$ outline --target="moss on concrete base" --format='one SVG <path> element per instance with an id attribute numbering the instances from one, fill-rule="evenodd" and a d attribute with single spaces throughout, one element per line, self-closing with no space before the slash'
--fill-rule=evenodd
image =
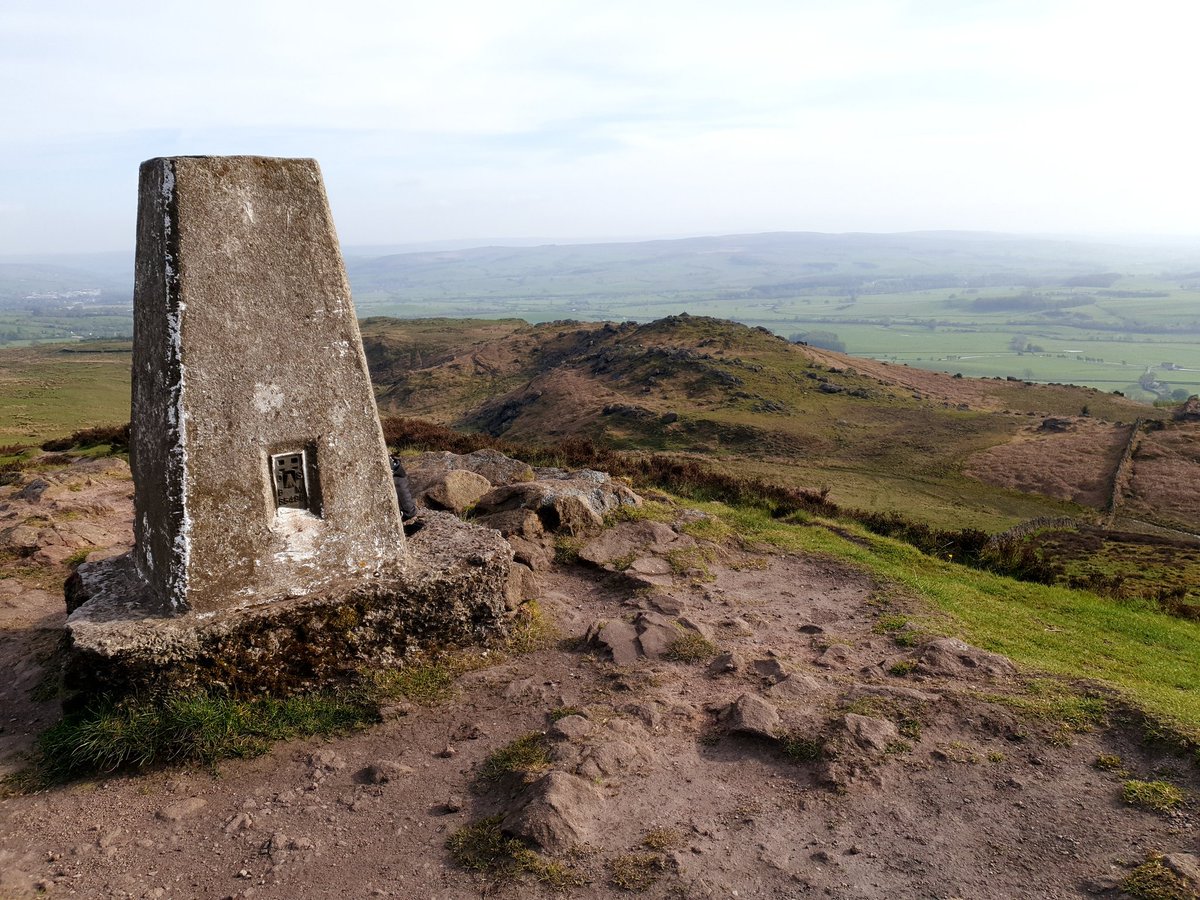
<path id="1" fill-rule="evenodd" d="M 299 597 L 247 598 L 240 607 L 219 612 L 173 615 L 153 607 L 128 555 L 80 566 L 67 585 L 68 606 L 72 609 L 67 625 L 71 646 L 66 681 L 67 690 L 86 695 L 201 688 L 245 696 L 265 692 L 281 695 L 338 682 L 366 666 L 397 663 L 413 650 L 485 642 L 504 633 L 512 551 L 499 532 L 465 523 L 448 514 L 428 514 L 426 527 L 409 541 L 409 561 L 403 568 Z"/>

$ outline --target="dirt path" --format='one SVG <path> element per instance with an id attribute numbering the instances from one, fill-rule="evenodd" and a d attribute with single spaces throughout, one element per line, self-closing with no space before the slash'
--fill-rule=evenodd
<path id="1" fill-rule="evenodd" d="M 401 706 L 376 727 L 333 741 L 315 740 L 279 745 L 263 758 L 222 762 L 219 773 L 190 769 L 106 778 L 0 800 L 0 896 L 261 898 L 551 896 L 555 891 L 528 878 L 471 873 L 453 863 L 444 845 L 457 830 L 484 817 L 513 812 L 550 778 L 545 768 L 480 787 L 477 773 L 491 753 L 532 732 L 549 753 L 548 771 L 583 787 L 556 808 L 551 830 L 581 838 L 560 857 L 582 881 L 564 892 L 577 897 L 626 896 L 630 884 L 649 897 L 980 898 L 1118 896 L 1117 884 L 1148 852 L 1195 853 L 1197 824 L 1191 812 L 1155 813 L 1121 803 L 1122 775 L 1093 766 L 1099 755 L 1119 755 L 1127 777 L 1164 777 L 1195 793 L 1197 774 L 1181 759 L 1155 752 L 1115 727 L 1076 732 L 1021 713 L 1012 701 L 1035 696 L 1005 660 L 956 644 L 906 636 L 904 598 L 852 569 L 821 559 L 726 550 L 705 576 L 658 576 L 660 587 L 604 568 L 556 565 L 543 574 L 543 606 L 561 640 L 462 676 L 452 699 L 431 707 Z M 55 625 L 46 590 L 9 596 L 2 634 L 6 726 L 32 732 L 46 722 L 46 705 L 27 698 L 37 673 L 8 677 Z M 676 662 L 655 653 L 617 666 L 602 645 L 582 641 L 599 624 L 634 621 L 667 619 L 708 635 L 725 655 L 715 662 Z"/>

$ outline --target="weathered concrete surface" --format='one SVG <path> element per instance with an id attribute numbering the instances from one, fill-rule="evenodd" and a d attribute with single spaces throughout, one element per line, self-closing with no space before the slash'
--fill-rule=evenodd
<path id="1" fill-rule="evenodd" d="M 135 477 L 135 562 L 151 593 L 165 610 L 213 613 L 280 597 L 307 595 L 405 565 L 404 537 L 353 306 L 318 166 L 314 160 L 247 157 L 179 157 L 149 160 L 141 166 L 135 304 L 131 462 Z M 303 490 L 295 508 L 277 508 L 280 496 L 272 471 L 272 455 L 303 454 Z"/>
<path id="2" fill-rule="evenodd" d="M 136 573 L 131 554 L 81 565 L 67 585 L 70 646 L 67 689 L 91 693 L 203 688 L 241 694 L 267 692 L 284 694 L 340 680 L 359 667 L 396 662 L 412 649 L 466 644 L 503 634 L 512 551 L 498 531 L 462 522 L 448 513 L 426 513 L 426 526 L 410 540 L 411 566 L 374 580 L 348 579 L 304 596 L 263 597 L 256 607 L 176 614 L 160 606 Z"/>

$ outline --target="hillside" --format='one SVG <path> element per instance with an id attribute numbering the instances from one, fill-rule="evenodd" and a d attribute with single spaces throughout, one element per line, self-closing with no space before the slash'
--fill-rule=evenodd
<path id="1" fill-rule="evenodd" d="M 545 440 L 581 435 L 613 446 L 693 453 L 802 487 L 831 486 L 832 496 L 843 504 L 878 509 L 906 508 L 933 522 L 998 529 L 1035 516 L 1080 514 L 1083 506 L 1104 507 L 1107 491 L 1098 487 L 1075 496 L 1048 489 L 1039 497 L 970 477 L 971 461 L 979 454 L 1008 443 L 1047 417 L 1065 418 L 1103 434 L 1108 449 L 1086 463 L 1087 472 L 1060 475 L 1073 483 L 1111 480 L 1130 423 L 1139 416 L 1164 417 L 1163 412 L 1094 390 L 953 377 L 795 345 L 763 330 L 685 314 L 646 324 L 548 323 L 531 327 L 518 322 L 364 320 L 363 336 L 383 412 L 423 417 L 516 440 Z M 1076 458 L 1067 446 L 1061 456 Z"/>

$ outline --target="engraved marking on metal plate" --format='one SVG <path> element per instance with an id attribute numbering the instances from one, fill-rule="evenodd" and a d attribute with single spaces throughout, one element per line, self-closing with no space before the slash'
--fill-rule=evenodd
<path id="1" fill-rule="evenodd" d="M 306 463 L 304 451 L 271 455 L 271 465 L 277 508 L 286 508 L 309 509 L 305 476 Z"/>

